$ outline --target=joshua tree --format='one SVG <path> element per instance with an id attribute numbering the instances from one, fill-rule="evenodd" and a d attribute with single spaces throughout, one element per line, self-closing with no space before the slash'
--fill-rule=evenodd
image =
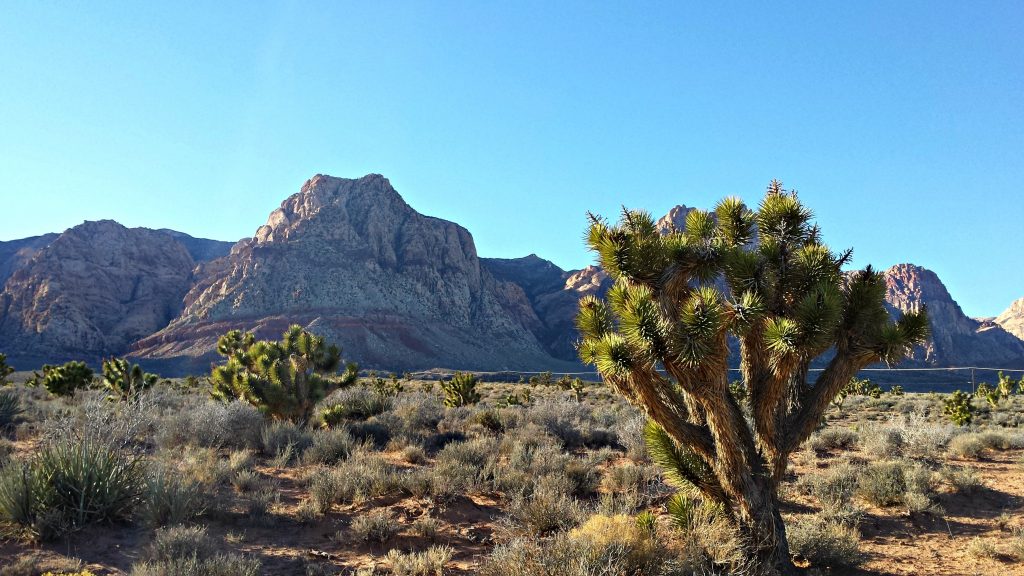
<path id="1" fill-rule="evenodd" d="M 26 384 L 30 386 L 42 386 L 53 395 L 64 396 L 72 395 L 76 390 L 88 387 L 92 384 L 94 372 L 86 363 L 78 361 L 70 361 L 62 365 L 57 366 L 51 365 L 43 365 L 41 374 L 34 372 L 32 377 Z"/>
<path id="2" fill-rule="evenodd" d="M 6 354 L 0 353 L 0 386 L 4 386 L 8 384 L 7 377 L 12 374 L 15 370 L 13 367 L 7 364 L 7 358 Z"/>
<path id="3" fill-rule="evenodd" d="M 108 360 L 104 360 L 102 364 L 102 370 L 104 378 L 104 386 L 107 390 L 110 398 L 125 400 L 131 398 L 136 394 L 155 385 L 159 378 L 156 374 L 147 373 L 137 364 L 131 364 L 127 360 L 113 358 Z"/>
<path id="4" fill-rule="evenodd" d="M 475 404 L 480 401 L 481 397 L 476 390 L 476 386 L 479 381 L 479 377 L 471 373 L 455 372 L 451 379 L 447 381 L 441 380 L 440 385 L 445 395 L 444 404 L 449 407 L 454 407 L 465 406 Z"/>
<path id="5" fill-rule="evenodd" d="M 232 330 L 219 339 L 217 351 L 228 359 L 226 364 L 214 368 L 211 375 L 214 397 L 222 400 L 239 399 L 248 402 L 274 418 L 305 422 L 312 416 L 315 404 L 336 388 L 352 385 L 358 377 L 358 365 L 349 363 L 341 377 L 334 375 L 342 364 L 341 349 L 295 324 L 284 333 L 281 341 L 257 341 L 252 333 Z"/>
<path id="6" fill-rule="evenodd" d="M 651 451 L 671 454 L 675 457 L 661 460 L 706 500 L 721 506 L 742 537 L 749 563 L 761 574 L 781 574 L 793 571 L 777 493 L 789 456 L 815 429 L 832 400 L 860 369 L 876 361 L 897 362 L 928 336 L 925 312 L 906 314 L 893 323 L 884 307 L 885 281 L 871 268 L 844 274 L 852 252 L 835 253 L 822 243 L 810 210 L 774 180 L 756 212 L 734 197 L 721 201 L 712 213 L 696 210 L 687 215 L 685 229 L 661 234 L 648 213 L 624 210 L 618 225 L 591 214 L 587 242 L 614 283 L 605 300 L 590 296 L 581 299 L 577 322 L 582 339 L 577 347 L 582 361 L 596 366 L 605 381 L 648 415 L 663 441 Z M 742 382 L 749 395 L 740 402 L 730 391 L 729 366 L 731 337 L 738 343 Z M 810 366 L 817 360 L 825 369 L 811 379 Z"/>

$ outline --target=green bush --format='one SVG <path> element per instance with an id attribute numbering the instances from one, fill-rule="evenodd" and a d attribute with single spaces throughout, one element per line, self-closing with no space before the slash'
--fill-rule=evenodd
<path id="1" fill-rule="evenodd" d="M 42 374 L 34 373 L 33 377 L 26 384 L 30 386 L 41 386 L 53 395 L 62 396 L 71 396 L 76 390 L 89 387 L 92 383 L 94 374 L 91 368 L 83 362 L 71 361 L 59 366 L 43 365 Z"/>

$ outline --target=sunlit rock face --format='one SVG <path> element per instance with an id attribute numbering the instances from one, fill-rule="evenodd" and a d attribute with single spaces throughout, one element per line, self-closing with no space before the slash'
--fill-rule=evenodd
<path id="1" fill-rule="evenodd" d="M 932 331 L 929 343 L 916 351 L 913 359 L 940 366 L 991 365 L 1001 365 L 1016 366 L 1024 364 L 1024 342 L 998 325 L 979 321 L 966 316 L 935 273 L 922 267 L 911 264 L 899 264 L 885 271 L 887 289 L 886 300 L 892 313 L 915 311 L 926 305 Z"/>
<path id="2" fill-rule="evenodd" d="M 54 361 L 73 358 L 92 360 L 124 352 L 130 343 L 162 328 L 181 311 L 183 298 L 191 286 L 194 261 L 184 246 L 163 232 L 140 228 L 129 229 L 113 221 L 84 222 L 66 231 L 38 250 L 7 279 L 0 295 L 0 349 L 12 356 L 38 358 Z"/>

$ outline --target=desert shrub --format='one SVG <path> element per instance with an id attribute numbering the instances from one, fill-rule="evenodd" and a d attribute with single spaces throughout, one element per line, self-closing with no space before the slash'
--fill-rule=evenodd
<path id="1" fill-rule="evenodd" d="M 583 518 L 583 510 L 579 502 L 568 495 L 567 491 L 558 487 L 539 484 L 528 497 L 521 495 L 513 498 L 510 507 L 510 518 L 524 534 L 540 537 L 563 531 L 576 526 Z"/>
<path id="2" fill-rule="evenodd" d="M 450 407 L 456 407 L 472 405 L 480 401 L 481 397 L 475 388 L 479 382 L 479 377 L 471 373 L 456 372 L 449 380 L 441 380 L 440 385 L 445 397 L 444 404 Z"/>
<path id="3" fill-rule="evenodd" d="M 453 554 L 452 548 L 442 545 L 434 545 L 424 551 L 403 553 L 397 550 L 390 550 L 384 559 L 390 564 L 392 573 L 396 576 L 441 576 L 444 572 L 444 566 L 450 561 Z"/>
<path id="4" fill-rule="evenodd" d="M 260 445 L 263 455 L 280 459 L 279 466 L 285 466 L 305 451 L 312 442 L 312 438 L 309 432 L 288 421 L 275 421 L 262 428 L 260 438 Z"/>
<path id="5" fill-rule="evenodd" d="M 948 449 L 949 454 L 962 458 L 967 458 L 976 459 L 981 456 L 982 452 L 988 447 L 983 438 L 980 434 L 970 433 L 954 437 L 950 443 Z"/>
<path id="6" fill-rule="evenodd" d="M 438 425 L 445 416 L 445 408 L 436 395 L 420 392 L 409 392 L 401 395 L 394 399 L 391 412 L 400 421 L 400 435 L 409 438 L 417 438 L 427 433 L 432 433 L 436 431 Z"/>
<path id="7" fill-rule="evenodd" d="M 363 386 L 356 386 L 335 391 L 322 402 L 320 408 L 320 417 L 324 424 L 329 427 L 337 426 L 345 421 L 360 421 L 383 413 L 391 409 L 394 403 L 394 398 L 376 393 Z"/>
<path id="8" fill-rule="evenodd" d="M 398 531 L 398 525 L 386 509 L 376 509 L 355 518 L 352 522 L 350 528 L 354 537 L 359 540 L 384 543 L 391 539 Z"/>
<path id="9" fill-rule="evenodd" d="M 903 454 L 904 440 L 901 431 L 887 424 L 881 424 L 881 425 L 869 426 L 862 435 L 863 439 L 863 450 L 876 458 L 885 459 L 895 458 Z"/>
<path id="10" fill-rule="evenodd" d="M 966 494 L 971 494 L 980 490 L 985 485 L 983 480 L 971 467 L 963 467 L 943 466 L 939 471 L 939 476 L 953 488 L 957 493 Z"/>
<path id="11" fill-rule="evenodd" d="M 265 418 L 255 407 L 243 402 L 235 401 L 226 403 L 208 402 L 181 411 L 165 421 L 158 435 L 158 442 L 164 446 L 192 445 L 199 446 L 243 448 L 254 448 L 260 444 L 261 436 L 265 423 Z"/>
<path id="12" fill-rule="evenodd" d="M 625 448 L 627 456 L 634 461 L 640 462 L 648 460 L 643 433 L 647 418 L 642 414 L 636 413 L 627 417 L 618 427 L 618 439 L 620 444 Z"/>
<path id="13" fill-rule="evenodd" d="M 157 530 L 149 551 L 149 560 L 134 564 L 130 572 L 131 576 L 258 576 L 261 572 L 261 564 L 257 559 L 231 553 L 218 553 L 216 544 L 208 535 L 205 528 L 177 526 Z"/>
<path id="14" fill-rule="evenodd" d="M 975 537 L 967 545 L 966 550 L 969 555 L 976 558 L 995 558 L 999 556 L 999 552 L 995 546 L 991 541 L 983 539 L 979 537 Z"/>
<path id="15" fill-rule="evenodd" d="M 416 519 L 412 524 L 412 529 L 415 534 L 420 537 L 431 541 L 435 539 L 440 528 L 440 523 L 435 518 L 425 515 Z"/>
<path id="16" fill-rule="evenodd" d="M 848 502 L 856 491 L 860 469 L 848 463 L 843 463 L 831 466 L 825 473 L 806 475 L 800 479 L 799 485 L 804 487 L 806 492 L 811 494 L 823 504 Z"/>
<path id="17" fill-rule="evenodd" d="M 42 374 L 34 373 L 33 377 L 27 382 L 27 386 L 41 386 L 53 395 L 62 396 L 70 396 L 77 390 L 89 387 L 92 384 L 94 373 L 85 362 L 71 361 L 61 365 L 43 365 Z"/>
<path id="18" fill-rule="evenodd" d="M 903 466 L 896 462 L 883 462 L 869 465 L 862 470 L 858 483 L 858 494 L 870 503 L 883 507 L 900 504 L 907 489 Z"/>
<path id="19" fill-rule="evenodd" d="M 261 475 L 256 471 L 250 468 L 237 470 L 230 480 L 233 487 L 240 493 L 250 493 L 255 491 L 263 484 Z"/>
<path id="20" fill-rule="evenodd" d="M 403 448 L 401 452 L 401 456 L 404 461 L 411 464 L 423 464 L 427 459 L 425 451 L 422 446 L 416 445 L 410 445 Z"/>
<path id="21" fill-rule="evenodd" d="M 859 550 L 859 537 L 856 530 L 847 525 L 815 519 L 793 523 L 787 531 L 791 552 L 808 559 L 815 566 L 842 567 L 855 567 L 863 561 L 863 557 Z"/>
<path id="22" fill-rule="evenodd" d="M 319 430 L 313 433 L 311 444 L 303 454 L 303 461 L 307 463 L 324 464 L 330 465 L 348 458 L 352 453 L 355 447 L 354 440 L 346 429 L 337 428 L 331 429 Z"/>
<path id="23" fill-rule="evenodd" d="M 146 524 L 152 527 L 158 527 L 183 524 L 188 522 L 203 512 L 203 495 L 197 483 L 163 467 L 157 467 L 148 474 L 142 515 Z"/>
<path id="24" fill-rule="evenodd" d="M 858 435 L 855 431 L 843 428 L 828 428 L 812 436 L 810 443 L 813 450 L 818 451 L 845 449 L 851 449 L 855 447 L 859 439 Z"/>
<path id="25" fill-rule="evenodd" d="M 378 455 L 372 454 L 357 453 L 347 460 L 340 463 L 335 468 L 322 468 L 313 472 L 308 481 L 312 502 L 320 511 L 325 512 L 335 503 L 360 501 L 381 496 L 402 487 L 402 478 L 394 466 Z"/>

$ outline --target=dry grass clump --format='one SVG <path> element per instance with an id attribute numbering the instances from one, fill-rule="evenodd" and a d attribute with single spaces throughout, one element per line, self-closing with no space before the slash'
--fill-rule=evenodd
<path id="1" fill-rule="evenodd" d="M 792 554 L 804 557 L 817 567 L 855 567 L 863 561 L 863 556 L 859 550 L 859 535 L 855 529 L 845 524 L 817 518 L 793 523 L 788 527 L 787 534 Z"/>
<path id="2" fill-rule="evenodd" d="M 403 553 L 397 550 L 390 550 L 384 559 L 390 564 L 392 573 L 396 576 L 442 576 L 444 572 L 444 567 L 451 559 L 454 550 L 450 547 L 443 545 L 434 545 L 424 551 Z"/>
<path id="3" fill-rule="evenodd" d="M 817 452 L 822 452 L 830 450 L 847 450 L 855 448 L 860 440 L 858 434 L 853 430 L 842 428 L 826 428 L 826 429 L 813 435 L 810 441 L 810 447 Z"/>
<path id="4" fill-rule="evenodd" d="M 968 467 L 944 466 L 939 471 L 939 476 L 952 487 L 955 492 L 959 494 L 972 494 L 977 492 L 984 487 L 984 480 L 978 475 L 976 471 Z"/>
<path id="5" fill-rule="evenodd" d="M 398 531 L 398 525 L 386 509 L 376 509 L 355 518 L 350 525 L 351 534 L 358 540 L 384 543 L 391 539 Z"/>
<path id="6" fill-rule="evenodd" d="M 979 459 L 987 450 L 999 450 L 1018 449 L 1024 447 L 1024 434 L 990 430 L 988 431 L 963 434 L 954 438 L 949 444 L 948 453 L 953 456 L 966 459 Z"/>
<path id="7" fill-rule="evenodd" d="M 261 563 L 257 559 L 232 553 L 222 553 L 217 551 L 217 545 L 208 535 L 205 528 L 197 527 L 175 527 L 157 530 L 146 561 L 140 562 L 132 566 L 130 576 L 255 576 L 261 573 Z"/>

